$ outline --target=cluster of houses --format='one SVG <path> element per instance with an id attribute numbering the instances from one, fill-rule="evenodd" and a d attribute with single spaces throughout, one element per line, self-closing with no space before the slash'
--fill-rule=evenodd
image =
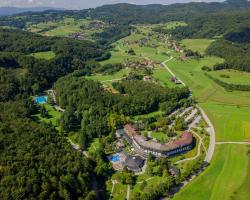
<path id="1" fill-rule="evenodd" d="M 153 69 L 156 64 L 161 64 L 154 61 L 145 59 L 141 59 L 139 60 L 127 60 L 125 63 L 125 67 L 138 69 L 140 68 L 144 68 Z"/>

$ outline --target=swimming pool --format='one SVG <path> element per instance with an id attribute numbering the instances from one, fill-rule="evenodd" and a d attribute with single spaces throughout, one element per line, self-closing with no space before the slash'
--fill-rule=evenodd
<path id="1" fill-rule="evenodd" d="M 108 157 L 109 161 L 114 162 L 120 162 L 120 155 L 119 154 L 116 154 L 112 155 Z"/>
<path id="2" fill-rule="evenodd" d="M 34 101 L 36 102 L 34 103 L 41 104 L 45 104 L 47 101 L 47 96 L 38 96 L 40 97 L 35 97 Z"/>

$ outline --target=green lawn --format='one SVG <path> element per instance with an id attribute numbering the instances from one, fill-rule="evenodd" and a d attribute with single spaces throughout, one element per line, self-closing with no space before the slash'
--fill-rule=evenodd
<path id="1" fill-rule="evenodd" d="M 153 138 L 157 139 L 162 142 L 167 142 L 169 138 L 168 137 L 165 133 L 161 132 L 152 132 L 151 135 Z"/>
<path id="2" fill-rule="evenodd" d="M 190 87 L 196 99 L 208 115 L 215 127 L 216 135 L 216 141 L 250 141 L 250 136 L 249 128 L 250 124 L 250 92 L 229 92 L 204 76 L 204 72 L 200 68 L 205 65 L 211 66 L 216 63 L 221 62 L 223 60 L 213 57 L 207 57 L 198 61 L 196 60 L 191 60 L 184 62 L 177 60 L 173 60 L 168 63 L 168 65 L 176 75 Z M 246 190 L 246 186 L 249 181 L 249 174 L 247 177 L 249 159 L 246 155 L 247 148 L 246 145 L 223 145 L 216 147 L 214 157 L 210 166 L 206 169 L 204 173 L 199 176 L 179 192 L 175 196 L 174 200 L 190 199 L 198 200 L 202 199 L 215 200 L 222 199 L 227 200 L 231 200 L 231 196 L 234 195 L 234 199 L 238 199 L 238 194 L 248 196 L 250 195 L 250 191 Z"/>
<path id="3" fill-rule="evenodd" d="M 217 70 L 219 71 L 215 71 L 209 72 L 209 74 L 218 79 L 219 79 L 224 82 L 228 83 L 237 84 L 250 85 L 250 73 L 244 72 L 233 70 Z M 229 76 L 227 78 L 223 78 L 223 75 Z"/>
<path id="4" fill-rule="evenodd" d="M 199 177 L 192 181 L 192 183 L 184 187 L 180 192 L 175 195 L 174 200 L 213 200 L 223 199 L 224 200 L 230 200 L 235 193 L 236 192 L 240 194 L 233 199 L 249 199 L 249 186 L 248 184 L 250 180 L 249 173 L 249 166 L 250 160 L 248 155 L 247 157 L 247 147 L 243 145 L 234 145 L 229 144 L 225 145 L 219 145 L 216 147 L 215 156 L 214 154 L 212 165 L 207 168 Z"/>
<path id="5" fill-rule="evenodd" d="M 42 114 L 37 114 L 33 116 L 37 118 L 38 118 L 39 121 L 47 123 L 52 123 L 57 129 L 59 128 L 58 125 L 58 121 L 60 120 L 62 113 L 55 110 L 54 110 L 53 106 L 52 106 L 48 104 L 44 104 L 45 107 L 48 112 L 49 116 L 49 118 L 44 118 L 40 115 Z"/>
<path id="6" fill-rule="evenodd" d="M 216 131 L 216 140 L 219 141 L 250 141 L 250 108 L 249 106 L 245 107 L 246 106 L 228 105 L 219 104 L 208 102 L 210 103 L 205 103 L 201 104 L 201 105 L 205 110 L 211 120 L 214 124 Z"/>
<path id="7" fill-rule="evenodd" d="M 102 82 L 110 82 L 108 81 L 112 82 L 112 80 L 120 79 L 129 74 L 130 70 L 128 69 L 123 69 L 115 73 L 110 75 L 106 75 L 98 74 L 90 76 L 86 76 L 87 79 L 89 79 Z"/>
<path id="8" fill-rule="evenodd" d="M 166 69 L 162 67 L 159 67 L 153 70 L 153 76 L 156 80 L 160 82 L 162 86 L 169 87 L 180 87 L 183 85 L 177 85 L 171 81 L 172 76 Z"/>
<path id="9" fill-rule="evenodd" d="M 40 52 L 29 54 L 32 56 L 33 56 L 38 59 L 44 59 L 49 60 L 54 58 L 55 57 L 55 53 L 52 51 L 48 51 L 44 52 Z"/>
<path id="10" fill-rule="evenodd" d="M 161 110 L 157 110 L 159 111 L 152 112 L 148 114 L 134 116 L 133 118 L 136 120 L 140 119 L 153 117 L 158 116 L 164 114 Z"/>
<path id="11" fill-rule="evenodd" d="M 94 154 L 95 153 L 97 149 L 99 149 L 101 144 L 100 143 L 99 138 L 95 138 L 90 145 L 88 149 L 88 151 L 90 154 Z"/>
<path id="12" fill-rule="evenodd" d="M 204 39 L 185 39 L 181 41 L 181 44 L 185 46 L 187 48 L 192 50 L 193 51 L 197 51 L 201 53 L 202 54 L 206 53 L 205 52 L 205 51 L 209 45 L 213 42 L 214 42 L 214 40 Z"/>

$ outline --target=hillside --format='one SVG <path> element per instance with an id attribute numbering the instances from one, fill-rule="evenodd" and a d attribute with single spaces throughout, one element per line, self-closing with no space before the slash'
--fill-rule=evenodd
<path id="1" fill-rule="evenodd" d="M 10 7 L 0 7 L 0 16 L 4 16 L 18 14 L 26 12 L 42 12 L 48 10 L 64 10 L 64 9 L 52 7 L 36 7 L 26 8 Z"/>
<path id="2" fill-rule="evenodd" d="M 164 198 L 178 200 L 241 200 L 250 199 L 249 183 L 250 177 L 250 78 L 250 0 L 228 0 L 224 2 L 197 2 L 166 5 L 138 5 L 122 3 L 81 10 L 67 10 L 44 8 L 0 8 L 0 38 L 0 199 L 6 200 L 13 199 L 63 199 L 96 200 L 105 199 L 156 200 Z"/>

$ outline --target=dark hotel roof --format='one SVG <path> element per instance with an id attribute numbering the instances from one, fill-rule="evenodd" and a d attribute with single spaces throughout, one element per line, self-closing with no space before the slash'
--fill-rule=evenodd
<path id="1" fill-rule="evenodd" d="M 144 163 L 144 159 L 143 159 L 139 156 L 132 156 L 127 154 L 126 157 L 125 163 L 124 163 L 128 168 L 133 170 L 137 170 L 143 167 Z"/>

